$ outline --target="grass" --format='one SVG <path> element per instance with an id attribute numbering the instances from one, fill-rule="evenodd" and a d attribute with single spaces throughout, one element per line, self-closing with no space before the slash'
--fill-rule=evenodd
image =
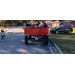
<path id="1" fill-rule="evenodd" d="M 50 39 L 55 40 L 53 41 L 57 44 L 64 54 L 75 54 L 75 28 L 74 28 L 72 33 L 70 34 L 54 34 L 50 35 Z"/>

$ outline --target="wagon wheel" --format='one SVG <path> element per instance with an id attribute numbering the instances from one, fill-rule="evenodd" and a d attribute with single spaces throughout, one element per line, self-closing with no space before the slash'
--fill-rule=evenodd
<path id="1" fill-rule="evenodd" d="M 48 36 L 46 36 L 46 45 L 48 45 Z"/>
<path id="2" fill-rule="evenodd" d="M 28 36 L 25 36 L 25 44 L 28 45 Z"/>
<path id="3" fill-rule="evenodd" d="M 71 33 L 71 31 L 67 32 L 70 33 Z"/>
<path id="4" fill-rule="evenodd" d="M 46 35 L 44 35 L 44 40 L 46 40 Z"/>
<path id="5" fill-rule="evenodd" d="M 31 39 L 31 36 L 29 36 L 29 39 Z"/>
<path id="6" fill-rule="evenodd" d="M 46 35 L 44 35 L 45 44 L 48 45 L 48 36 Z"/>
<path id="7" fill-rule="evenodd" d="M 56 35 L 57 34 L 60 32 L 56 31 Z"/>

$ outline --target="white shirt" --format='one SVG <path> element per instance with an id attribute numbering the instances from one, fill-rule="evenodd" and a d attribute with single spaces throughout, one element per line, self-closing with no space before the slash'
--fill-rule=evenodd
<path id="1" fill-rule="evenodd" d="M 5 35 L 5 33 L 3 32 L 1 32 L 1 35 Z"/>
<path id="2" fill-rule="evenodd" d="M 41 27 L 40 23 L 39 26 L 40 27 Z"/>

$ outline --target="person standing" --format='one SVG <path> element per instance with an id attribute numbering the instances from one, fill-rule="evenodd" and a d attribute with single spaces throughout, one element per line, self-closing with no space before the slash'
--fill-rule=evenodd
<path id="1" fill-rule="evenodd" d="M 5 34 L 4 30 L 1 30 L 1 40 L 4 41 L 5 41 Z"/>

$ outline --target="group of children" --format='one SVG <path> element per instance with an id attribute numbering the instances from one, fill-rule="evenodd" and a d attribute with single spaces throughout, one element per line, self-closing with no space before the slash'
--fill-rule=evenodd
<path id="1" fill-rule="evenodd" d="M 37 27 L 47 27 L 47 24 L 45 23 L 38 23 L 34 26 Z"/>
<path id="2" fill-rule="evenodd" d="M 36 23 L 35 25 L 31 24 L 24 24 L 24 27 L 22 28 L 29 27 L 47 27 L 47 24 L 45 23 Z"/>

